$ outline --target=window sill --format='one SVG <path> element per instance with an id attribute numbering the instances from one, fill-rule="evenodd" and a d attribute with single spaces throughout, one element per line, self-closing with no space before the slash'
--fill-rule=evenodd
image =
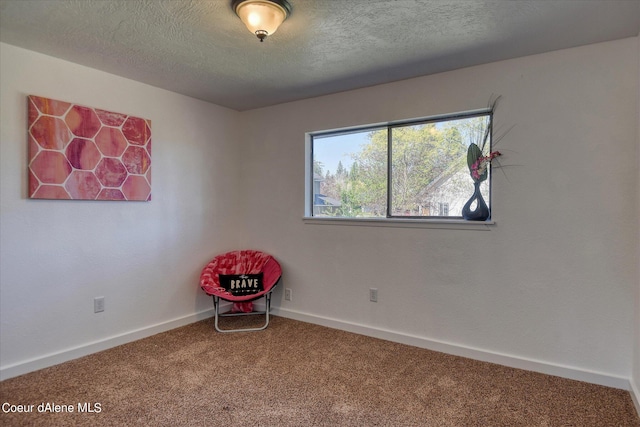
<path id="1" fill-rule="evenodd" d="M 491 220 L 483 221 L 469 221 L 462 219 L 411 219 L 389 218 L 338 218 L 316 217 L 303 217 L 304 224 L 321 225 L 356 226 L 379 227 L 408 228 L 445 229 L 460 230 L 470 230 L 489 231 L 491 226 L 495 225 L 495 221 Z"/>

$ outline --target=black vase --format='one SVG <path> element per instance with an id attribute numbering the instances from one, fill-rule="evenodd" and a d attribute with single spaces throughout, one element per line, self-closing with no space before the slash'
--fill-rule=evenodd
<path id="1" fill-rule="evenodd" d="M 490 212 L 488 207 L 484 200 L 480 191 L 480 182 L 477 181 L 473 183 L 475 187 L 473 195 L 466 203 L 463 207 L 462 212 L 462 216 L 465 220 L 476 221 L 484 221 L 488 219 L 490 215 Z M 477 202 L 475 208 L 471 211 L 471 206 L 475 200 Z"/>

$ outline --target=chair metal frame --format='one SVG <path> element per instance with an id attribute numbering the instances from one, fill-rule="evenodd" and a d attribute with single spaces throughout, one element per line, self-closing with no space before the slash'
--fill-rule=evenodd
<path id="1" fill-rule="evenodd" d="M 266 329 L 270 321 L 271 299 L 273 291 L 280 282 L 282 271 L 278 261 L 272 256 L 264 252 L 252 250 L 242 250 L 229 252 L 216 256 L 202 271 L 200 279 L 200 287 L 213 298 L 214 312 L 214 324 L 216 331 L 223 333 L 258 331 Z M 253 295 L 236 296 L 232 295 L 225 289 L 220 287 L 219 274 L 255 274 L 260 272 L 264 274 L 264 284 L 265 290 Z M 263 325 L 258 327 L 231 329 L 222 329 L 219 325 L 219 318 L 224 317 L 245 316 L 248 315 L 265 315 L 265 321 Z M 237 310 L 233 308 L 221 314 L 222 300 L 235 304 L 252 302 L 264 297 L 266 306 L 264 311 L 254 311 L 246 312 Z"/>
<path id="2" fill-rule="evenodd" d="M 259 297 L 258 299 L 264 297 L 266 306 L 264 311 L 240 312 L 234 312 L 230 310 L 224 313 L 220 313 L 221 297 L 216 295 L 212 295 L 214 307 L 214 324 L 216 331 L 224 333 L 243 332 L 258 331 L 266 329 L 268 326 L 270 321 L 271 299 L 272 290 L 275 288 L 280 281 L 280 278 L 269 292 Z M 250 315 L 265 315 L 265 322 L 263 326 L 254 328 L 222 329 L 219 326 L 219 318 L 224 317 L 247 316 Z"/>

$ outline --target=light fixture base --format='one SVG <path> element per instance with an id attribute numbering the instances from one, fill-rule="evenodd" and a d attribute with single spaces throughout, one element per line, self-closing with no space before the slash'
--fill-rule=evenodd
<path id="1" fill-rule="evenodd" d="M 286 0 L 263 0 L 270 3 L 273 3 L 283 8 L 286 12 L 286 17 L 288 18 L 292 11 L 292 7 L 290 3 Z M 232 3 L 232 8 L 237 15 L 237 11 L 238 7 L 242 3 L 254 1 L 252 0 L 233 0 Z"/>

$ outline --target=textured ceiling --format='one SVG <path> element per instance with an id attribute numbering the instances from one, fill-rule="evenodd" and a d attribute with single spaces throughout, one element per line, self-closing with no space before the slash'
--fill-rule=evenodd
<path id="1" fill-rule="evenodd" d="M 640 31 L 640 0 L 289 0 L 293 7 L 292 15 L 273 36 L 261 44 L 244 26 L 231 9 L 229 0 L 0 0 L 0 41 L 57 57 L 238 110 L 244 110 L 505 59 L 638 35 Z"/>

